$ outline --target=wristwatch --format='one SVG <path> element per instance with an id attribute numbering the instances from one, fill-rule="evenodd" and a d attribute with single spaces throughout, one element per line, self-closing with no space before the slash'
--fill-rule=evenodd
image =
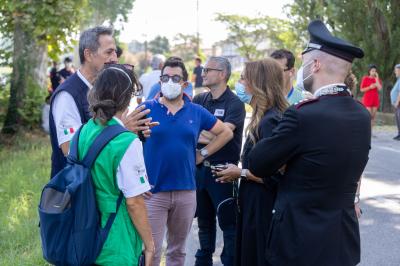
<path id="1" fill-rule="evenodd" d="M 208 157 L 208 150 L 205 148 L 204 148 L 200 150 L 200 155 L 204 158 Z"/>
<path id="2" fill-rule="evenodd" d="M 355 195 L 354 204 L 356 204 L 360 202 L 360 194 L 357 194 Z"/>
<path id="3" fill-rule="evenodd" d="M 240 177 L 246 180 L 248 180 L 247 176 L 248 170 L 249 169 L 242 169 L 241 172 Z"/>

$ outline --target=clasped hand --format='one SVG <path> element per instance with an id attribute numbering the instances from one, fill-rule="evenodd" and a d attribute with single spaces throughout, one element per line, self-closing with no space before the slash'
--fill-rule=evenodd
<path id="1" fill-rule="evenodd" d="M 126 128 L 133 132 L 137 134 L 141 130 L 146 138 L 150 137 L 151 133 L 151 128 L 152 128 L 159 125 L 159 122 L 152 122 L 152 118 L 145 118 L 145 117 L 150 111 L 149 109 L 145 109 L 145 108 L 144 104 L 136 109 L 128 115 L 128 109 L 124 112 L 121 119 Z"/>
<path id="2" fill-rule="evenodd" d="M 218 177 L 216 180 L 216 182 L 225 183 L 232 182 L 236 180 L 240 177 L 241 173 L 241 168 L 233 164 L 228 164 L 226 169 L 219 171 L 212 170 L 213 174 Z"/>

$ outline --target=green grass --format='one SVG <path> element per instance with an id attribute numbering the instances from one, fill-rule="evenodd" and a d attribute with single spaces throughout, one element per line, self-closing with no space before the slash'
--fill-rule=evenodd
<path id="1" fill-rule="evenodd" d="M 0 148 L 0 265 L 48 265 L 42 257 L 41 246 L 38 224 L 37 206 L 39 201 L 41 190 L 45 183 L 49 180 L 50 166 L 50 158 L 51 150 L 49 138 L 41 132 L 32 133 L 27 133 L 21 134 L 10 140 L 1 135 Z"/>

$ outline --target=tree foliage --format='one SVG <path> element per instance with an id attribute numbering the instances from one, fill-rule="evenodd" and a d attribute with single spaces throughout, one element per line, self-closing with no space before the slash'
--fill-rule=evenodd
<path id="1" fill-rule="evenodd" d="M 154 39 L 149 42 L 149 50 L 154 54 L 165 54 L 170 52 L 170 46 L 168 38 L 167 38 L 164 36 L 156 36 Z"/>
<path id="2" fill-rule="evenodd" d="M 174 38 L 175 45 L 172 47 L 171 51 L 174 56 L 178 56 L 182 58 L 185 62 L 189 61 L 193 61 L 197 54 L 197 37 L 194 35 L 190 34 L 186 34 L 178 33 Z"/>
<path id="3" fill-rule="evenodd" d="M 366 74 L 367 65 L 373 63 L 377 65 L 382 80 L 384 84 L 384 89 L 381 96 L 383 99 L 382 109 L 386 111 L 390 110 L 389 96 L 390 88 L 393 83 L 393 66 L 400 61 L 400 49 L 397 48 L 400 41 L 400 25 L 398 22 L 400 18 L 400 12 L 397 10 L 400 5 L 400 0 L 346 0 L 342 1 L 328 0 L 295 0 L 292 4 L 287 6 L 287 12 L 294 30 L 298 34 L 298 38 L 304 41 L 308 36 L 306 28 L 310 20 L 318 18 L 324 21 L 333 30 L 335 34 L 361 47 L 365 53 L 364 59 L 355 61 L 354 66 L 354 72 L 360 77 Z"/>
<path id="4" fill-rule="evenodd" d="M 87 4 L 87 0 L 67 0 L 63 1 L 51 0 L 41 1 L 43 0 L 0 0 L 0 33 L 5 37 L 13 39 L 16 23 L 20 24 L 23 31 L 27 33 L 31 39 L 39 45 L 48 45 L 50 55 L 60 53 L 62 46 L 69 43 L 68 37 L 77 30 L 78 23 L 84 15 L 84 8 Z"/>
<path id="5" fill-rule="evenodd" d="M 89 2 L 88 7 L 90 8 L 86 8 L 85 12 L 87 15 L 85 19 L 82 24 L 85 26 L 91 26 L 100 25 L 106 22 L 112 26 L 116 21 L 121 21 L 119 22 L 127 21 L 129 12 L 132 10 L 134 1 L 132 0 L 86 0 Z"/>
<path id="6" fill-rule="evenodd" d="M 9 105 L 2 132 L 7 133 L 15 133 L 19 126 L 23 124 L 24 116 L 23 108 L 26 97 L 27 87 L 43 87 L 45 82 L 48 55 L 54 59 L 61 53 L 63 48 L 73 45 L 72 37 L 81 28 L 107 22 L 112 25 L 116 19 L 126 20 L 134 1 L 130 0 L 66 0 L 62 1 L 56 0 L 0 0 L 0 35 L 7 45 L 1 44 L 0 55 L 8 57 L 0 63 L 12 64 L 12 69 Z"/>
<path id="7" fill-rule="evenodd" d="M 298 42 L 294 33 L 288 21 L 267 16 L 250 17 L 238 15 L 229 15 L 218 13 L 216 17 L 216 20 L 226 25 L 228 32 L 228 39 L 227 41 L 232 43 L 236 46 L 239 53 L 248 60 L 253 60 L 265 57 L 272 49 L 284 47 L 293 51 L 298 49 Z"/>

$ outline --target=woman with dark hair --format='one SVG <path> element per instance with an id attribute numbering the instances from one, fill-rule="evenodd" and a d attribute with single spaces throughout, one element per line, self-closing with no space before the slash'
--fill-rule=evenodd
<path id="1" fill-rule="evenodd" d="M 379 78 L 376 65 L 372 64 L 368 66 L 368 76 L 363 76 L 360 86 L 360 90 L 365 93 L 363 97 L 362 101 L 364 105 L 369 112 L 371 116 L 371 126 L 373 127 L 376 114 L 378 108 L 380 103 L 379 100 L 379 92 L 382 88 L 382 83 Z"/>
<path id="2" fill-rule="evenodd" d="M 255 144 L 260 140 L 271 136 L 274 128 L 278 123 L 282 114 L 288 106 L 284 93 L 283 76 L 282 69 L 278 62 L 270 57 L 264 60 L 246 63 L 246 65 L 239 84 L 235 85 L 239 96 L 244 102 L 249 102 L 253 109 L 252 118 L 246 130 L 247 136 L 242 155 L 242 169 L 232 164 L 228 165 L 227 169 L 216 173 L 219 177 L 216 181 L 223 182 L 231 182 L 241 177 L 241 181 L 239 191 L 239 208 L 236 241 L 236 252 L 235 265 L 247 265 L 262 266 L 269 265 L 266 260 L 265 253 L 269 226 L 272 216 L 272 210 L 276 193 L 276 184 L 264 183 L 265 179 L 254 176 L 248 169 L 248 155 Z"/>
<path id="3" fill-rule="evenodd" d="M 92 167 L 92 176 L 96 194 L 97 205 L 101 215 L 101 222 L 104 227 L 110 214 L 116 212 L 116 203 L 121 191 L 124 197 L 111 228 L 105 243 L 96 261 L 96 265 L 137 265 L 142 249 L 142 241 L 144 242 L 145 250 L 146 265 L 150 265 L 154 251 L 154 245 L 150 226 L 148 222 L 146 206 L 142 194 L 150 189 L 147 179 L 141 143 L 133 132 L 124 132 L 113 139 L 103 148 Z M 108 126 L 119 124 L 124 126 L 121 120 L 123 113 L 127 111 L 131 98 L 139 86 L 132 69 L 128 69 L 125 65 L 107 64 L 100 73 L 88 96 L 89 108 L 93 114 L 93 118 L 88 121 L 81 130 L 78 145 L 79 157 L 83 158 L 94 139 Z"/>

